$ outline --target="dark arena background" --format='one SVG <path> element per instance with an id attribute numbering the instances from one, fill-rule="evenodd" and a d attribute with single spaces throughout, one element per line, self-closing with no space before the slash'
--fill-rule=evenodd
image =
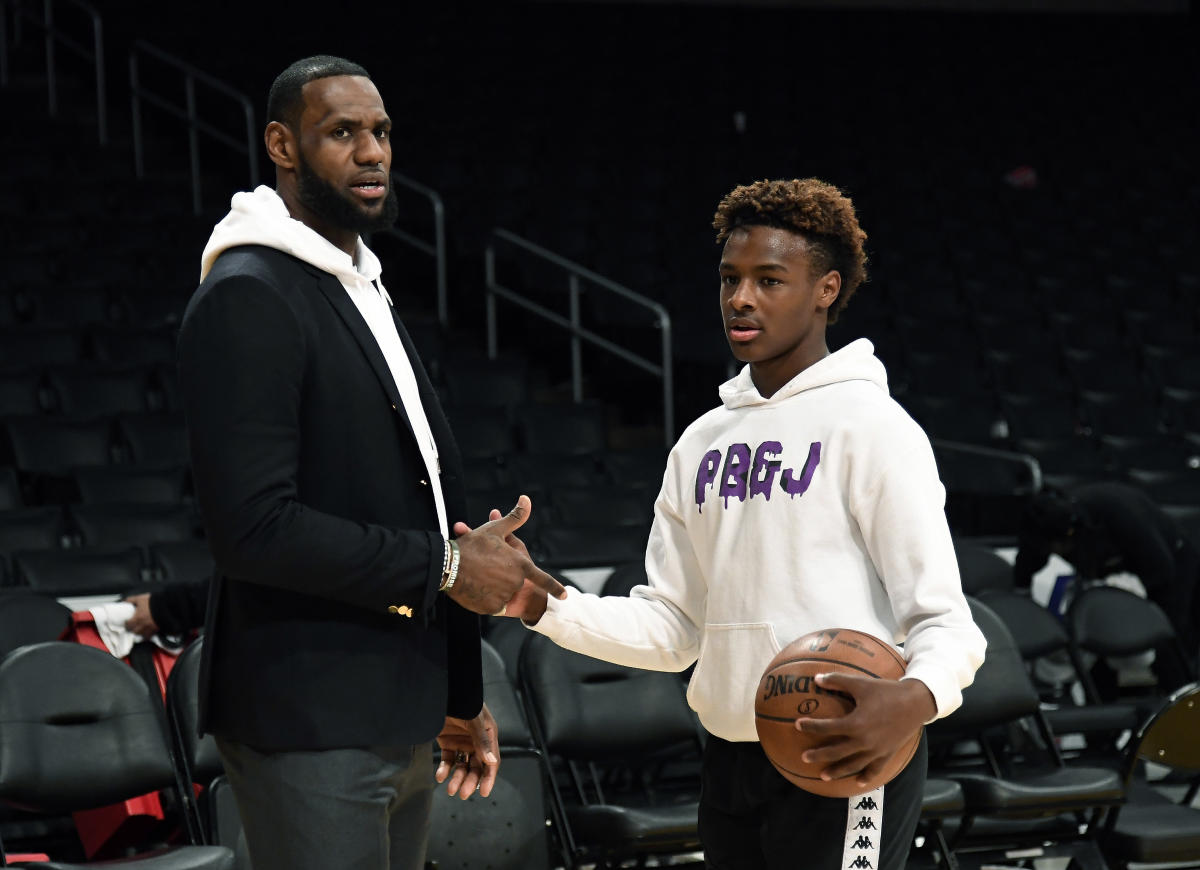
<path id="1" fill-rule="evenodd" d="M 867 336 L 887 368 L 892 394 L 932 437 L 967 593 L 996 596 L 1020 656 L 1006 683 L 1029 681 L 1045 713 L 1097 708 L 1090 665 L 1107 653 L 1085 648 L 1067 616 L 1084 580 L 1102 580 L 1146 603 L 1144 579 L 1132 568 L 1086 578 L 1056 555 L 1020 590 L 1011 572 L 1032 498 L 1107 481 L 1148 497 L 1175 528 L 1177 549 L 1200 542 L 1200 57 L 1191 5 L 1180 0 L 680 3 L 144 3 L 127 0 L 1 0 L 2 179 L 0 198 L 0 600 L 49 600 L 75 612 L 139 589 L 204 578 L 212 566 L 194 504 L 174 366 L 175 330 L 198 279 L 200 249 L 235 192 L 275 180 L 261 141 L 267 90 L 278 71 L 306 54 L 341 54 L 370 70 L 393 120 L 393 172 L 402 207 L 396 227 L 373 236 L 387 286 L 441 395 L 466 461 L 473 523 L 527 491 L 535 508 L 524 534 L 535 560 L 584 589 L 620 594 L 636 583 L 667 449 L 692 419 L 718 403 L 717 386 L 737 370 L 719 322 L 714 208 L 731 187 L 759 179 L 819 176 L 851 196 L 868 237 L 869 277 L 829 336 L 831 350 Z M 447 868 L 601 866 L 655 850 L 620 841 L 590 845 L 569 820 L 595 793 L 577 790 L 569 769 L 597 774 L 610 804 L 686 807 L 697 785 L 689 747 L 656 747 L 644 765 L 568 757 L 522 707 L 537 693 L 518 676 L 521 635 L 487 624 L 518 737 L 502 830 L 475 805 L 438 807 L 430 859 Z M 1045 817 L 930 798 L 911 866 L 1126 867 L 1126 860 L 1200 862 L 1200 807 L 1186 777 L 1142 765 L 1130 770 L 1128 797 L 1171 815 L 1173 829 L 1129 809 L 1114 825 L 1054 825 L 1095 807 L 1066 799 Z M 1033 749 L 1055 748 L 1068 764 L 1119 769 L 1137 747 L 1138 726 L 1170 689 L 1157 666 L 1181 644 L 1152 631 L 1152 656 L 1128 645 L 1112 663 L 1127 718 L 1092 726 L 1064 715 L 1052 734 L 1009 726 L 1004 776 L 1018 778 Z M 0 838 L 8 852 L 117 855 L 148 844 L 217 838 L 207 804 L 163 797 L 162 820 L 135 836 L 130 826 L 81 844 L 69 814 L 0 809 Z M 488 865 L 450 841 L 444 814 L 487 830 Z M 33 620 L 1 605 L 2 652 L 36 639 Z M 696 863 L 695 844 L 666 837 L 651 864 Z M 948 749 L 930 764 L 941 783 L 980 760 Z M 945 747 L 980 746 L 973 733 L 942 733 Z M 517 803 L 536 819 L 532 834 L 508 818 Z M 173 811 L 196 810 L 199 823 L 170 828 Z M 1116 633 L 1136 633 L 1130 603 Z M 1028 635 L 1049 614 L 1041 646 Z M 630 674 L 593 676 L 592 689 Z"/>

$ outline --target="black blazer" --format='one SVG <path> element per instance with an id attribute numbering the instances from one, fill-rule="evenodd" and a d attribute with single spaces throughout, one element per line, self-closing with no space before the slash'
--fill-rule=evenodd
<path id="1" fill-rule="evenodd" d="M 243 246 L 224 252 L 189 302 L 177 344 L 180 384 L 188 427 L 196 494 L 217 568 L 210 594 L 200 684 L 200 729 L 266 750 L 412 744 L 430 740 L 441 730 L 446 714 L 469 719 L 482 709 L 479 619 L 437 591 L 445 553 L 427 473 L 390 371 L 372 334 L 338 278 L 289 255 L 261 246 Z M 435 393 L 399 318 L 396 326 L 415 371 L 423 404 L 438 447 L 449 524 L 466 517 L 461 460 Z"/>

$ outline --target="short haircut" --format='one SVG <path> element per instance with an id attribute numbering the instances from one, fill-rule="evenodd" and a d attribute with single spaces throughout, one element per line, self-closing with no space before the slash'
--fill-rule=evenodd
<path id="1" fill-rule="evenodd" d="M 834 323 L 858 287 L 867 277 L 865 243 L 867 235 L 859 225 L 852 202 L 841 190 L 817 178 L 786 180 L 764 180 L 737 187 L 721 200 L 713 221 L 718 243 L 724 243 L 732 232 L 739 227 L 763 226 L 788 230 L 802 236 L 809 244 L 809 256 L 815 277 L 837 269 L 843 282 L 838 297 L 827 312 L 827 323 Z"/>
<path id="2" fill-rule="evenodd" d="M 270 88 L 267 106 L 267 122 L 277 121 L 293 128 L 297 127 L 304 105 L 302 90 L 307 83 L 318 79 L 336 76 L 359 76 L 370 78 L 368 72 L 361 66 L 343 58 L 329 55 L 316 55 L 296 61 L 279 74 Z"/>

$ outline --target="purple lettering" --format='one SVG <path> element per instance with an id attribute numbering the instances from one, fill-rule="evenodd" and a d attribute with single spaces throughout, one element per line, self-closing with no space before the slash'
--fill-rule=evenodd
<path id="1" fill-rule="evenodd" d="M 719 495 L 724 501 L 724 506 L 728 509 L 728 501 L 731 496 L 744 502 L 747 496 L 747 479 L 751 461 L 750 449 L 748 444 L 743 443 L 731 444 L 726 454 Z"/>
<path id="2" fill-rule="evenodd" d="M 749 494 L 750 498 L 760 494 L 769 501 L 775 477 L 782 463 L 774 458 L 780 455 L 783 446 L 777 441 L 763 441 L 756 450 L 749 482 Z"/>
<path id="3" fill-rule="evenodd" d="M 784 469 L 780 482 L 781 488 L 791 496 L 803 495 L 808 489 L 817 466 L 820 462 L 821 448 L 821 442 L 813 442 L 810 446 L 808 456 L 798 481 L 793 478 L 793 469 Z"/>
<path id="4" fill-rule="evenodd" d="M 695 486 L 695 495 L 697 506 L 702 511 L 702 506 L 705 500 L 705 491 L 715 481 L 721 457 L 720 450 L 711 450 L 703 457 L 698 468 Z"/>

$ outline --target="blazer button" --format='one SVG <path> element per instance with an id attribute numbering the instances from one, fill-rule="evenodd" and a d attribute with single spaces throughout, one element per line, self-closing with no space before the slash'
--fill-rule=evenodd
<path id="1" fill-rule="evenodd" d="M 413 613 L 411 608 L 403 605 L 399 606 L 395 605 L 390 605 L 387 610 L 393 614 L 411 618 Z"/>
<path id="2" fill-rule="evenodd" d="M 428 485 L 428 481 L 423 479 L 422 479 L 418 482 L 422 485 Z"/>

